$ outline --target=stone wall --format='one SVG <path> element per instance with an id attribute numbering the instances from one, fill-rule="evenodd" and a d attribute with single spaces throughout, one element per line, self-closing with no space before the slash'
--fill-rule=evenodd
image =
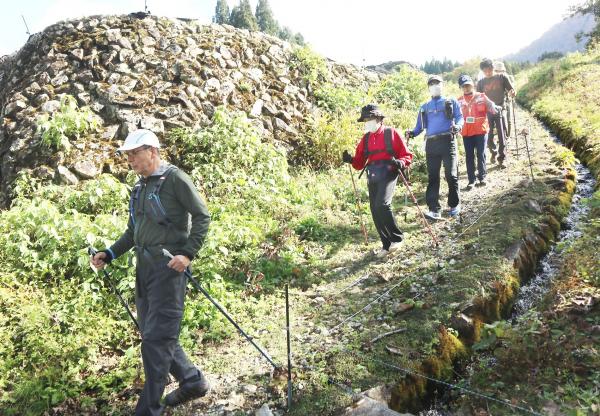
<path id="1" fill-rule="evenodd" d="M 305 130 L 305 117 L 316 111 L 311 86 L 296 65 L 290 44 L 272 36 L 221 25 L 202 25 L 192 20 L 159 18 L 152 16 L 96 16 L 57 23 L 32 36 L 20 51 L 0 60 L 0 110 L 3 118 L 0 128 L 1 187 L 0 206 L 6 206 L 10 184 L 20 169 L 32 169 L 37 176 L 69 183 L 105 172 L 118 172 L 126 169 L 125 163 L 112 157 L 118 144 L 129 132 L 138 128 L 149 128 L 161 136 L 176 127 L 200 128 L 209 123 L 216 106 L 225 105 L 247 112 L 266 139 L 290 143 Z M 61 93 L 73 95 L 81 106 L 89 106 L 100 120 L 101 129 L 89 137 L 74 140 L 73 150 L 67 154 L 42 148 L 36 122 L 41 113 L 54 113 L 58 108 Z M 353 66 L 340 65 L 327 61 L 335 84 L 362 89 L 378 79 L 377 75 Z"/>

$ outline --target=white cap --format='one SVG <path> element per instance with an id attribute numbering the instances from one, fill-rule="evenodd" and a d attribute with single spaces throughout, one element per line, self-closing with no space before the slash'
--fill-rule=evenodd
<path id="1" fill-rule="evenodd" d="M 160 148 L 158 137 L 151 131 L 146 129 L 138 129 L 129 134 L 126 138 L 122 146 L 117 151 L 121 152 L 135 149 L 142 146 L 147 145 L 157 148 Z"/>

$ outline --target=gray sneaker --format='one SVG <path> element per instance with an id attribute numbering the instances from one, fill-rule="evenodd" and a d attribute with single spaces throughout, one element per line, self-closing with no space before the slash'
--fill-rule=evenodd
<path id="1" fill-rule="evenodd" d="M 460 204 L 455 207 L 451 208 L 450 207 L 449 213 L 450 217 L 455 217 L 459 215 L 461 211 L 461 207 Z"/>
<path id="2" fill-rule="evenodd" d="M 170 407 L 174 407 L 191 400 L 203 397 L 207 394 L 210 389 L 210 386 L 205 376 L 199 371 L 199 376 L 187 381 L 183 381 L 178 388 L 167 395 L 164 400 L 164 404 Z"/>
<path id="3" fill-rule="evenodd" d="M 426 218 L 433 220 L 441 220 L 442 218 L 441 213 L 439 212 L 433 211 L 429 211 L 424 214 Z"/>

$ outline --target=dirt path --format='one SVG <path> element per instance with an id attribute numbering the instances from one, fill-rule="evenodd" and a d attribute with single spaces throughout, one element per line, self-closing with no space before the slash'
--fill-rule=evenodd
<path id="1" fill-rule="evenodd" d="M 326 383 L 328 377 L 358 391 L 373 385 L 396 382 L 403 374 L 381 367 L 369 359 L 392 361 L 398 365 L 410 366 L 421 361 L 436 349 L 440 324 L 446 324 L 453 311 L 463 308 L 474 296 L 487 293 L 507 263 L 501 255 L 507 245 L 519 238 L 519 233 L 536 219 L 535 204 L 543 205 L 548 192 L 547 183 L 560 179 L 563 172 L 552 160 L 555 146 L 544 129 L 523 110 L 517 112 L 519 129 L 531 124 L 535 182 L 529 179 L 529 166 L 524 147 L 516 158 L 514 139 L 508 144 L 512 155 L 506 170 L 500 170 L 497 165 L 488 166 L 488 186 L 461 192 L 463 212 L 461 220 L 450 220 L 432 224 L 442 244 L 433 250 L 429 235 L 424 231 L 413 205 L 404 206 L 403 186 L 397 189 L 394 206 L 406 238 L 400 253 L 383 261 L 377 261 L 371 252 L 378 247 L 374 230 L 368 217 L 371 244 L 365 249 L 358 233 L 355 239 L 322 259 L 323 283 L 303 291 L 296 287 L 291 287 L 292 309 L 292 343 L 295 371 L 295 414 L 329 414 L 350 401 L 350 397 L 341 390 Z M 172 411 L 173 415 L 217 415 L 250 414 L 266 402 L 276 415 L 285 408 L 285 379 L 271 379 L 269 366 L 256 351 L 238 336 L 234 335 L 226 341 L 215 345 L 202 345 L 194 352 L 195 358 L 209 376 L 214 388 L 210 396 Z M 236 315 L 241 322 L 272 355 L 277 363 L 286 363 L 284 302 L 282 292 L 274 292 L 251 300 L 262 315 Z M 464 158 L 461 153 L 461 191 L 467 183 Z M 406 330 L 371 343 L 376 336 L 400 328 Z M 420 201 L 424 200 L 422 186 L 415 185 L 415 191 Z M 346 349 L 360 351 L 361 358 L 345 353 Z M 443 202 L 447 191 L 443 184 L 441 193 Z M 361 310 L 353 319 L 346 319 Z"/>

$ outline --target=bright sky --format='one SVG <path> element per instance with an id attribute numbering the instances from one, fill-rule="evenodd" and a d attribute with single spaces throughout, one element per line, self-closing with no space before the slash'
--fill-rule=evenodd
<path id="1" fill-rule="evenodd" d="M 527 45 L 564 17 L 569 6 L 580 0 L 424 0 L 268 0 L 276 18 L 282 24 L 300 32 L 317 52 L 337 61 L 358 64 L 377 64 L 392 60 L 405 60 L 419 64 L 433 57 L 440 59 L 444 57 L 460 61 L 476 56 L 488 56 L 495 58 L 514 52 Z M 123 14 L 144 10 L 144 0 L 10 0 L 2 2 L 0 18 L 0 56 L 18 50 L 28 38 L 21 16 L 23 13 L 32 34 L 59 20 L 97 14 Z M 214 12 L 216 0 L 147 0 L 148 8 L 154 15 L 193 18 L 209 23 Z M 227 0 L 231 8 L 238 0 Z M 258 0 L 251 0 L 254 8 Z"/>

